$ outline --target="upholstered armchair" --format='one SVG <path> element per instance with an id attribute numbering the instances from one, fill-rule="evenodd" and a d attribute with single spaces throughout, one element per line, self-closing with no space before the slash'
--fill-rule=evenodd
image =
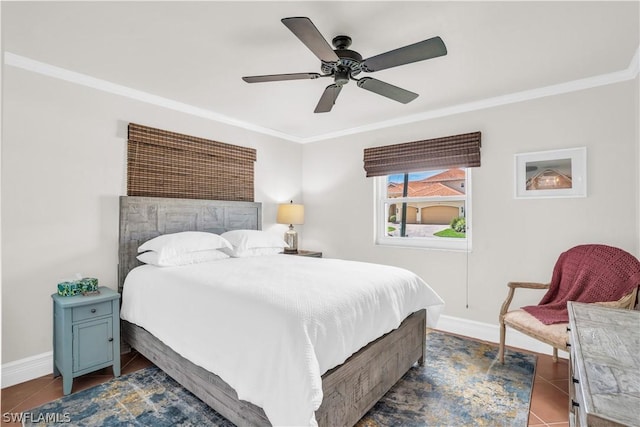
<path id="1" fill-rule="evenodd" d="M 561 254 L 554 268 L 551 282 L 546 284 L 530 282 L 509 282 L 507 298 L 502 305 L 499 316 L 500 332 L 499 361 L 504 364 L 506 330 L 507 326 L 553 347 L 553 360 L 557 363 L 558 349 L 567 351 L 568 334 L 567 330 L 568 324 L 567 301 L 575 301 L 599 304 L 616 308 L 633 309 L 636 305 L 638 289 L 640 285 L 640 262 L 632 255 L 620 249 L 604 245 L 579 245 Z M 547 291 L 538 305 L 522 307 L 521 309 L 509 310 L 516 289 L 538 289 Z"/>

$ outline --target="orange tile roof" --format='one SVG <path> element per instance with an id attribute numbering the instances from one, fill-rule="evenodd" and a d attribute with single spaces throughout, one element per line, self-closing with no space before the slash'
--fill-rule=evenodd
<path id="1" fill-rule="evenodd" d="M 411 182 L 409 185 L 409 197 L 423 197 L 446 196 L 453 196 L 462 195 L 465 194 L 453 188 L 447 186 L 439 182 L 435 182 L 433 183 L 424 183 L 425 185 L 418 188 L 412 188 Z"/>
<path id="2" fill-rule="evenodd" d="M 448 196 L 455 196 L 464 195 L 464 193 L 441 183 L 443 182 L 459 180 L 465 180 L 465 172 L 460 169 L 451 169 L 441 173 L 419 181 L 410 181 L 408 184 L 408 197 L 425 197 Z M 403 183 L 389 183 L 387 187 L 387 193 L 389 197 L 402 197 Z"/>
<path id="3" fill-rule="evenodd" d="M 462 169 L 456 168 L 454 169 L 450 169 L 420 181 L 425 182 L 440 182 L 454 180 L 465 180 L 465 173 Z"/>

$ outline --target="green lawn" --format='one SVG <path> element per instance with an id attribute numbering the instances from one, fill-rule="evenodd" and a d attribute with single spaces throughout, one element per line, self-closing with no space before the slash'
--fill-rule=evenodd
<path id="1" fill-rule="evenodd" d="M 434 236 L 442 237 L 455 238 L 465 238 L 467 234 L 463 233 L 457 232 L 450 228 L 434 233 Z"/>

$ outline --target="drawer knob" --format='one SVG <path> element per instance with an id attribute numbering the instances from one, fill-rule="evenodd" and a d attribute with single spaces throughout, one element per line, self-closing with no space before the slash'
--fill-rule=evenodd
<path id="1" fill-rule="evenodd" d="M 93 307 L 90 311 L 92 312 L 90 313 L 96 313 L 97 310 L 94 308 Z"/>
<path id="2" fill-rule="evenodd" d="M 572 378 L 572 382 L 575 384 L 579 384 L 579 380 L 573 377 Z"/>
<path id="3" fill-rule="evenodd" d="M 568 343 L 565 343 L 567 348 L 570 348 L 571 346 L 571 344 L 567 342 Z"/>
<path id="4" fill-rule="evenodd" d="M 112 342 L 113 340 L 112 336 L 111 338 L 108 339 L 109 342 Z"/>
<path id="5" fill-rule="evenodd" d="M 578 402 L 575 402 L 572 398 L 571 403 L 572 407 L 578 407 L 580 406 Z"/>
<path id="6" fill-rule="evenodd" d="M 569 328 L 568 326 L 566 329 L 567 332 L 570 332 L 571 330 L 570 326 Z"/>

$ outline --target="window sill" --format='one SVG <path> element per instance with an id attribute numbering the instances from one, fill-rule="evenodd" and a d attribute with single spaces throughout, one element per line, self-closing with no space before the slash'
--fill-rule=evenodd
<path id="1" fill-rule="evenodd" d="M 452 238 L 406 238 L 398 237 L 394 238 L 386 237 L 378 237 L 375 242 L 376 245 L 381 246 L 416 249 L 437 250 L 471 252 L 472 248 L 471 241 Z"/>

